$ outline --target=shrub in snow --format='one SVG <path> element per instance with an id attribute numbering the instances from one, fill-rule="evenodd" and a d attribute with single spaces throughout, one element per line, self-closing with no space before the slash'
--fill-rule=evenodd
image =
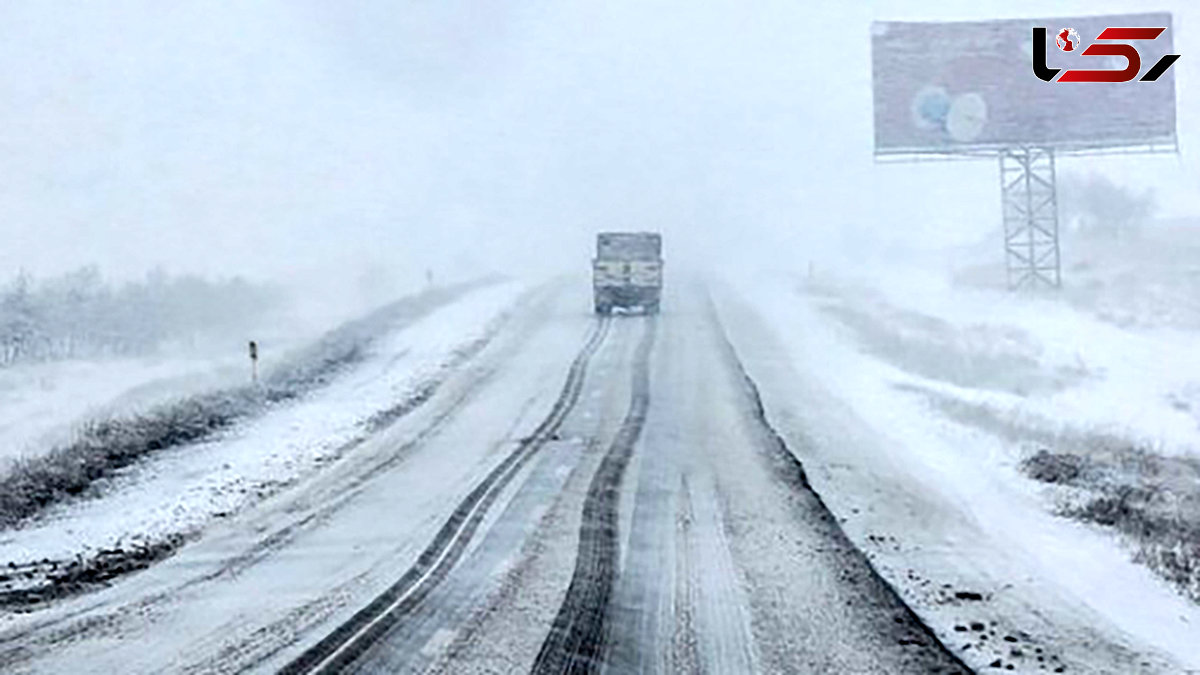
<path id="1" fill-rule="evenodd" d="M 1034 455 L 1022 461 L 1020 467 L 1030 477 L 1041 482 L 1063 484 L 1070 484 L 1079 479 L 1087 463 L 1085 458 L 1077 455 L 1066 453 L 1052 453 L 1042 448 Z"/>

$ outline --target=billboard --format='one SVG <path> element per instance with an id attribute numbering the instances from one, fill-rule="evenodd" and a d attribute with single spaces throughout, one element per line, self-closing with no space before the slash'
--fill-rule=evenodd
<path id="1" fill-rule="evenodd" d="M 1076 72 L 1080 69 L 1121 71 L 1130 61 L 1111 52 L 1128 47 L 1107 47 L 1113 40 L 1096 41 L 1101 32 L 1110 27 L 1166 27 L 1155 39 L 1118 40 L 1136 49 L 1142 77 L 1151 74 L 1158 62 L 1172 53 L 1171 14 L 1153 13 L 968 22 L 875 22 L 872 26 L 872 53 L 875 147 L 876 156 L 937 153 L 992 152 L 1014 146 L 1049 147 L 1061 152 L 1090 151 L 1124 147 L 1176 146 L 1174 68 L 1168 68 L 1153 81 L 1139 81 L 1138 76 L 1127 82 L 1090 82 L 1044 81 L 1034 70 L 1034 27 L 1045 27 L 1045 67 Z M 1094 43 L 1109 55 L 1080 54 Z"/>

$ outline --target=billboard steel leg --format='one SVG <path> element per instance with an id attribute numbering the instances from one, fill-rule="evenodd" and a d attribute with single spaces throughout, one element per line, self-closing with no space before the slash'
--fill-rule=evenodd
<path id="1" fill-rule="evenodd" d="M 1048 148 L 1018 147 L 1003 150 L 1000 154 L 1000 172 L 1007 283 L 1010 289 L 1058 288 L 1061 284 L 1061 275 L 1054 152 Z"/>
<path id="2" fill-rule="evenodd" d="M 1058 246 L 1058 199 L 1055 181 L 1054 149 L 1021 147 L 1002 150 L 1000 156 L 1000 186 L 1001 204 L 1004 223 L 1004 265 L 1010 289 L 1027 288 L 1059 288 L 1062 284 L 1062 270 Z"/>

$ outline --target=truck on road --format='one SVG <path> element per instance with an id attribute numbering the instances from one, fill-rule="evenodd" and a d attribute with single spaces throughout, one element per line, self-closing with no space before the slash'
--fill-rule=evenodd
<path id="1" fill-rule="evenodd" d="M 659 312 L 662 282 L 661 234 L 652 232 L 606 232 L 597 234 L 596 256 L 593 262 L 593 291 L 595 312 L 602 315 L 609 314 L 616 308 L 626 309 L 636 307 L 649 314 L 655 314 Z"/>

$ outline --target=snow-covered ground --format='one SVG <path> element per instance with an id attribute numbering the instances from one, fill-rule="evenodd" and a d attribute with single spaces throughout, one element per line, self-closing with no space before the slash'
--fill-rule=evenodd
<path id="1" fill-rule="evenodd" d="M 19 364 L 0 369 L 0 473 L 10 461 L 33 457 L 70 442 L 77 429 L 88 421 L 139 412 L 164 400 L 247 383 L 250 377 L 250 366 L 243 341 L 231 340 L 226 344 L 194 348 L 166 347 L 159 355 Z M 274 325 L 255 334 L 260 347 L 260 370 L 268 370 L 333 327 L 367 312 L 372 307 L 356 299 L 334 307 L 326 294 L 312 292 L 294 302 L 289 314 Z"/>
<path id="2" fill-rule="evenodd" d="M 44 363 L 20 363 L 0 369 L 0 474 L 11 461 L 35 457 L 70 442 L 80 427 L 93 420 L 138 413 L 170 399 L 245 384 L 250 379 L 250 365 L 243 336 L 232 335 L 220 340 L 212 338 L 189 344 L 165 344 L 155 355 L 67 360 Z M 324 277 L 321 283 L 309 281 L 289 290 L 286 308 L 244 338 L 258 341 L 261 372 L 282 365 L 333 327 L 369 314 L 401 295 L 411 298 L 419 297 L 421 286 L 409 286 L 406 293 L 393 284 L 364 297 L 362 290 L 344 281 L 338 283 Z"/>
<path id="3" fill-rule="evenodd" d="M 316 635 L 350 616 L 407 570 L 461 497 L 551 408 L 577 339 L 589 324 L 585 283 L 548 297 L 513 283 L 478 288 L 373 342 L 372 351 L 327 385 L 203 443 L 159 452 L 109 482 L 103 498 L 65 504 L 0 542 L 3 552 L 60 559 L 131 536 L 161 537 L 210 524 L 204 537 L 149 570 L 97 591 L 8 616 L 10 656 L 44 649 L 28 671 L 68 672 L 80 663 L 123 663 L 128 671 L 159 672 L 163 663 L 279 666 L 303 645 L 294 635 Z M 1007 437 L 952 417 L 932 402 L 930 391 L 963 400 L 976 395 L 1015 405 L 1099 385 L 1106 373 L 1035 330 L 1037 321 L 1068 323 L 1076 310 L 1042 300 L 1043 312 L 976 315 L 958 289 L 906 275 L 885 290 L 851 280 L 763 274 L 712 285 L 714 306 L 745 370 L 756 383 L 770 425 L 803 462 L 810 481 L 847 534 L 950 650 L 981 671 L 997 660 L 1021 673 L 1065 667 L 1072 673 L 1180 672 L 1200 665 L 1200 648 L 1194 640 L 1200 609 L 1131 558 L 1112 532 L 1053 515 L 1041 486 L 1018 471 L 1025 449 Z M 704 510 L 731 503 L 704 487 L 713 476 L 728 487 L 745 477 L 735 523 L 752 539 L 738 575 L 758 570 L 767 615 L 793 615 L 761 645 L 785 651 L 818 609 L 849 618 L 869 616 L 800 589 L 823 574 L 845 575 L 839 561 L 809 566 L 804 557 L 827 549 L 792 531 L 794 512 L 780 511 L 795 486 L 750 470 L 758 437 L 728 438 L 745 409 L 741 386 L 695 387 L 720 373 L 702 295 L 685 302 L 673 295 L 661 327 L 642 454 L 630 467 L 628 505 L 662 497 L 662 486 L 678 486 L 686 500 L 622 517 L 622 531 L 637 531 L 632 522 L 657 523 L 624 543 L 625 556 L 641 550 L 643 569 L 660 570 L 659 553 L 679 544 L 680 512 L 689 532 L 729 533 Z M 560 485 L 576 485 L 567 513 L 580 514 L 586 481 L 569 479 L 570 466 L 610 441 L 627 409 L 628 362 L 640 320 L 628 320 L 589 370 L 575 427 L 563 427 L 562 450 L 531 484 L 533 500 L 550 507 Z M 512 660 L 502 636 L 522 642 L 521 659 L 533 660 L 568 582 L 578 526 L 573 514 L 558 536 L 531 541 L 528 550 L 565 570 L 554 583 L 530 582 L 537 600 L 485 606 L 485 638 L 478 640 L 483 673 Z M 410 634 L 392 645 L 399 656 L 442 650 L 454 631 L 510 563 L 532 520 L 514 511 L 509 529 L 497 523 L 471 550 L 484 552 L 493 536 L 504 545 L 473 561 L 461 587 L 449 577 Z M 707 641 L 738 637 L 737 595 L 704 580 L 713 627 L 697 633 Z M 682 578 L 735 577 L 705 537 L 694 568 L 667 563 Z M 301 534 L 260 563 L 220 569 L 295 527 Z M 427 395 L 428 402 L 380 433 L 371 433 L 377 413 Z M 467 366 L 454 368 L 494 333 L 497 337 Z M 59 636 L 87 623 L 77 640 L 59 645 Z M 710 479 L 694 468 L 701 458 L 714 462 Z M 689 589 L 648 583 L 666 596 Z M 326 511 L 324 503 L 344 495 L 344 506 Z M 357 493 L 356 475 L 373 475 Z M 272 490 L 280 494 L 243 510 Z"/>
<path id="4" fill-rule="evenodd" d="M 207 441 L 162 451 L 107 481 L 100 498 L 76 499 L 53 508 L 24 528 L 0 534 L 0 557 L 5 561 L 60 560 L 106 548 L 159 540 L 173 534 L 193 532 L 210 520 L 232 512 L 299 479 L 346 450 L 368 434 L 377 415 L 409 402 L 438 380 L 444 370 L 453 367 L 494 330 L 526 286 L 516 281 L 475 289 L 403 329 L 391 333 L 373 342 L 368 356 L 325 386 L 293 403 L 275 407 L 267 415 L 225 431 Z"/>
<path id="5" fill-rule="evenodd" d="M 115 359 L 100 361 L 66 361 L 53 363 L 20 365 L 0 370 L 0 472 L 6 462 L 43 453 L 70 440 L 75 425 L 93 417 L 103 417 L 136 408 L 171 395 L 182 395 L 203 389 L 243 382 L 248 377 L 249 367 L 245 356 L 241 353 L 224 358 L 164 357 Z"/>
<path id="6" fill-rule="evenodd" d="M 910 270 L 881 270 L 873 287 L 835 282 L 813 284 L 815 304 L 826 307 L 848 306 L 883 320 L 863 330 L 882 329 L 909 348 L 922 341 L 935 349 L 944 365 L 959 362 L 986 369 L 989 357 L 1000 370 L 962 378 L 920 377 L 924 373 L 892 358 L 907 379 L 916 374 L 924 385 L 949 390 L 957 397 L 1003 409 L 1028 424 L 1079 429 L 1126 438 L 1133 444 L 1165 453 L 1200 453 L 1200 352 L 1194 348 L 1200 335 L 1196 331 L 1168 326 L 1118 325 L 1055 296 L 1030 296 L 956 286 L 943 277 L 914 275 Z M 1010 380 L 1014 386 L 994 386 L 995 379 Z"/>
<path id="7" fill-rule="evenodd" d="M 945 591 L 932 592 L 938 582 L 983 583 L 989 611 L 1026 614 L 1026 630 L 1039 623 L 1047 635 L 1072 636 L 1082 664 L 1096 635 L 1159 649 L 1193 668 L 1200 664 L 1200 646 L 1195 639 L 1200 609 L 1147 569 L 1131 561 L 1131 553 L 1113 532 L 1057 517 L 1043 487 L 1020 473 L 1018 464 L 1032 449 L 1011 438 L 945 415 L 933 398 L 984 406 L 1014 426 L 1119 439 L 1135 447 L 1187 456 L 1200 451 L 1196 396 L 1200 373 L 1199 335 L 1177 326 L 1113 321 L 1070 299 L 1013 295 L 1002 290 L 954 285 L 945 274 L 873 266 L 869 280 L 820 270 L 814 279 L 767 273 L 730 279 L 735 296 L 768 320 L 786 358 L 750 365 L 751 374 L 768 380 L 763 391 L 774 416 L 792 429 L 815 483 L 862 546 L 872 552 L 918 610 L 931 619 L 949 643 L 970 638 L 950 626 L 969 619 L 968 605 Z M 755 338 L 739 325 L 737 310 L 727 310 L 735 340 L 744 332 L 739 350 Z M 1113 672 L 1115 654 L 1097 650 L 1092 665 Z M 782 383 L 789 371 L 809 384 Z M 885 497 L 894 488 L 899 506 Z"/>

